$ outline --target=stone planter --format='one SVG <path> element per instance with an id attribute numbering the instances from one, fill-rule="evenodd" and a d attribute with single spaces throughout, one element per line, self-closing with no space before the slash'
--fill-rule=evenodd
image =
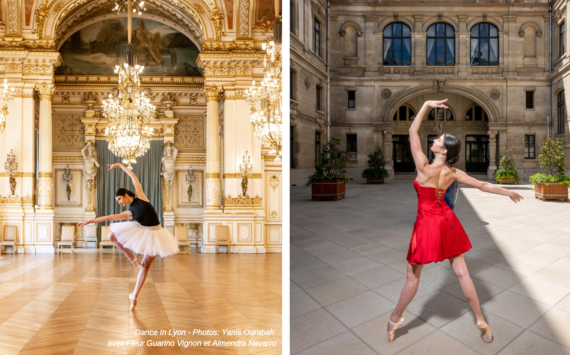
<path id="1" fill-rule="evenodd" d="M 329 180 L 316 180 L 312 182 L 312 201 L 325 200 L 333 200 L 335 201 L 345 197 L 345 179 L 331 179 Z"/>
<path id="2" fill-rule="evenodd" d="M 568 185 L 556 183 L 542 184 L 537 183 L 535 186 L 535 198 L 542 199 L 542 201 L 546 201 L 548 199 L 552 199 L 559 200 L 568 201 Z"/>
<path id="3" fill-rule="evenodd" d="M 496 179 L 496 181 L 500 184 L 516 184 L 516 182 L 514 178 L 503 178 L 501 179 Z"/>
<path id="4" fill-rule="evenodd" d="M 383 184 L 384 182 L 384 178 L 382 177 L 370 177 L 368 178 L 367 179 L 367 184 Z"/>

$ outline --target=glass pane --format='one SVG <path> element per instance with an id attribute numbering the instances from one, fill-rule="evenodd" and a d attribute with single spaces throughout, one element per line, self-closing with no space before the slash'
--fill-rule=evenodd
<path id="1" fill-rule="evenodd" d="M 469 109 L 466 114 L 465 116 L 465 120 L 467 121 L 471 121 L 473 118 L 472 114 L 473 109 Z"/>
<path id="2" fill-rule="evenodd" d="M 447 46 L 446 51 L 447 49 L 446 58 L 447 56 L 447 61 L 446 65 L 454 65 L 454 45 L 455 39 L 447 39 Z"/>
<path id="3" fill-rule="evenodd" d="M 478 39 L 471 39 L 471 65 L 478 65 L 479 63 L 478 41 Z"/>
<path id="4" fill-rule="evenodd" d="M 466 141 L 476 141 L 476 138 L 472 136 L 467 136 L 466 139 Z"/>
<path id="5" fill-rule="evenodd" d="M 408 109 L 409 120 L 413 120 L 415 118 L 415 114 L 412 109 Z"/>
<path id="6" fill-rule="evenodd" d="M 431 37 L 435 36 L 435 26 L 437 25 L 433 25 L 429 27 L 427 33 L 428 36 L 433 36 Z"/>
<path id="7" fill-rule="evenodd" d="M 487 38 L 481 38 L 479 44 L 479 54 L 480 56 L 479 61 L 480 61 L 479 65 L 489 65 L 489 59 L 488 61 L 489 55 L 489 39 Z"/>
<path id="8" fill-rule="evenodd" d="M 483 37 L 488 37 L 489 35 L 489 28 L 488 24 L 484 23 L 483 23 L 481 24 L 480 25 L 480 36 Z"/>
<path id="9" fill-rule="evenodd" d="M 489 58 L 490 63 L 488 64 L 493 65 L 498 65 L 498 39 L 491 39 L 490 42 L 490 60 Z"/>
<path id="10" fill-rule="evenodd" d="M 454 37 L 454 30 L 452 26 L 446 24 L 446 36 L 449 37 Z"/>
<path id="11" fill-rule="evenodd" d="M 407 119 L 406 114 L 406 108 L 405 106 L 401 106 L 399 109 L 399 120 L 401 120 L 405 121 Z"/>
<path id="12" fill-rule="evenodd" d="M 437 120 L 440 121 L 444 120 L 444 109 L 442 108 L 438 108 L 437 111 Z"/>
<path id="13" fill-rule="evenodd" d="M 473 25 L 471 32 L 471 36 L 475 36 L 475 37 L 479 35 L 479 25 L 475 25 L 474 27 Z"/>
<path id="14" fill-rule="evenodd" d="M 384 30 L 384 37 L 391 37 L 392 35 L 392 26 L 391 24 L 387 26 L 386 26 Z"/>
<path id="15" fill-rule="evenodd" d="M 489 137 L 487 136 L 479 136 L 479 140 L 482 141 L 487 142 L 489 139 Z"/>
<path id="16" fill-rule="evenodd" d="M 428 121 L 433 121 L 435 120 L 435 116 L 433 108 L 429 113 L 428 116 Z"/>
<path id="17" fill-rule="evenodd" d="M 411 162 L 411 151 L 412 150 L 408 149 L 403 148 L 405 149 L 404 152 L 405 153 L 404 156 L 404 162 Z"/>
<path id="18" fill-rule="evenodd" d="M 444 55 L 445 51 L 445 40 L 443 39 L 437 39 L 436 48 L 437 46 L 436 52 L 437 56 L 436 61 L 436 65 L 444 65 L 445 63 L 445 59 Z"/>
<path id="19" fill-rule="evenodd" d="M 475 111 L 474 115 L 475 119 L 475 121 L 481 121 L 482 119 L 482 113 L 483 111 L 481 107 L 480 106 L 476 106 L 474 109 Z"/>
<path id="20" fill-rule="evenodd" d="M 402 56 L 403 65 L 411 65 L 411 39 L 404 39 L 403 42 L 404 43 L 403 50 L 403 58 Z"/>
<path id="21" fill-rule="evenodd" d="M 393 42 L 394 57 L 393 62 L 394 65 L 402 65 L 402 40 L 400 39 L 394 39 Z"/>
<path id="22" fill-rule="evenodd" d="M 498 32 L 497 27 L 493 25 L 489 25 L 490 27 L 490 35 L 491 37 L 495 37 L 498 36 Z"/>
<path id="23" fill-rule="evenodd" d="M 394 27 L 394 36 L 397 37 L 401 37 L 402 35 L 402 24 L 400 23 L 395 23 L 391 25 L 395 26 Z"/>
<path id="24" fill-rule="evenodd" d="M 410 32 L 410 27 L 404 24 L 402 24 L 402 29 L 404 38 L 405 37 L 410 37 L 411 33 Z"/>
<path id="25" fill-rule="evenodd" d="M 437 23 L 439 24 L 436 24 L 436 33 L 438 37 L 443 37 L 445 34 L 445 24 L 441 23 Z"/>
<path id="26" fill-rule="evenodd" d="M 384 64 L 387 65 L 392 65 L 392 59 L 390 55 L 390 48 L 392 43 L 392 39 L 384 39 Z"/>
<path id="27" fill-rule="evenodd" d="M 445 110 L 447 111 L 446 120 L 449 121 L 453 121 L 454 117 L 453 118 L 453 114 L 451 110 Z"/>
<path id="28" fill-rule="evenodd" d="M 430 65 L 435 65 L 435 44 L 434 46 L 435 40 L 433 39 L 428 39 L 427 42 L 427 64 Z"/>

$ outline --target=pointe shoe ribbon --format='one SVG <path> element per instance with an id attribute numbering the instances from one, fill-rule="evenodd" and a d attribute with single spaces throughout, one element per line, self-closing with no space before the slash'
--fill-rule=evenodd
<path id="1" fill-rule="evenodd" d="M 140 262 L 139 262 L 137 257 L 135 255 L 134 257 L 130 262 L 141 270 L 145 269 L 144 268 Z"/>
<path id="2" fill-rule="evenodd" d="M 404 317 L 402 316 L 401 315 L 397 322 L 392 322 L 390 318 L 389 319 L 389 323 L 393 326 L 391 330 L 387 332 L 389 342 L 393 342 L 395 337 L 395 331 L 404 324 Z"/>
<path id="3" fill-rule="evenodd" d="M 131 301 L 131 305 L 130 309 L 131 311 L 135 310 L 136 305 L 137 301 L 136 301 L 137 299 L 132 297 L 133 294 L 129 294 L 129 298 Z"/>
<path id="4" fill-rule="evenodd" d="M 480 330 L 482 339 L 487 343 L 491 343 L 493 339 L 492 333 L 490 328 L 486 322 L 482 321 L 478 321 L 477 324 L 477 328 Z"/>

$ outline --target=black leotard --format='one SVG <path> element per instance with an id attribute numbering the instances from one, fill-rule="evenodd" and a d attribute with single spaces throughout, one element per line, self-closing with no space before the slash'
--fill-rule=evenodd
<path id="1" fill-rule="evenodd" d="M 143 226 L 148 226 L 146 227 L 161 225 L 156 211 L 150 202 L 145 201 L 135 197 L 134 198 L 129 208 L 133 216 L 133 219 Z"/>

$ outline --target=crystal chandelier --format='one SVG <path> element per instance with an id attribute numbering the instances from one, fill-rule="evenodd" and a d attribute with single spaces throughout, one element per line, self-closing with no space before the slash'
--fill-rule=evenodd
<path id="1" fill-rule="evenodd" d="M 153 129 L 149 127 L 150 121 L 154 119 L 156 112 L 156 107 L 150 103 L 150 98 L 146 97 L 141 87 L 139 76 L 142 72 L 145 66 L 133 65 L 132 47 L 131 43 L 132 19 L 131 4 L 128 0 L 129 43 L 127 47 L 127 61 L 115 67 L 115 73 L 119 73 L 118 86 L 119 93 L 115 98 L 111 93 L 108 99 L 103 100 L 102 110 L 104 117 L 108 119 L 108 136 L 109 148 L 114 154 L 123 158 L 123 163 L 128 164 L 128 168 L 132 170 L 132 163 L 136 163 L 136 158 L 145 154 L 150 147 L 150 141 L 153 134 Z"/>
<path id="2" fill-rule="evenodd" d="M 264 60 L 264 78 L 261 83 L 261 87 L 255 87 L 255 81 L 253 81 L 252 86 L 246 93 L 246 100 L 251 106 L 251 122 L 254 134 L 260 141 L 263 146 L 270 148 L 270 152 L 277 155 L 277 161 L 280 161 L 282 146 L 282 82 L 281 77 L 282 73 L 281 46 L 272 41 L 267 45 L 263 43 L 263 49 L 267 51 Z"/>
<path id="3" fill-rule="evenodd" d="M 118 16 L 121 12 L 123 12 L 127 11 L 131 12 L 129 9 L 128 11 L 129 5 L 127 2 L 131 2 L 130 7 L 131 5 L 132 11 L 133 12 L 138 13 L 138 15 L 141 15 L 143 11 L 146 11 L 146 8 L 144 6 L 144 1 L 141 1 L 137 3 L 136 1 L 124 0 L 119 0 L 115 2 L 115 6 L 112 11 L 116 11 Z"/>
<path id="4" fill-rule="evenodd" d="M 6 78 L 3 85 L 4 87 L 0 94 L 0 101 L 7 103 L 12 101 L 14 97 L 14 88 L 9 88 L 7 82 Z M 8 107 L 6 103 L 0 111 L 0 136 L 2 135 L 6 126 L 6 122 L 8 115 Z"/>

